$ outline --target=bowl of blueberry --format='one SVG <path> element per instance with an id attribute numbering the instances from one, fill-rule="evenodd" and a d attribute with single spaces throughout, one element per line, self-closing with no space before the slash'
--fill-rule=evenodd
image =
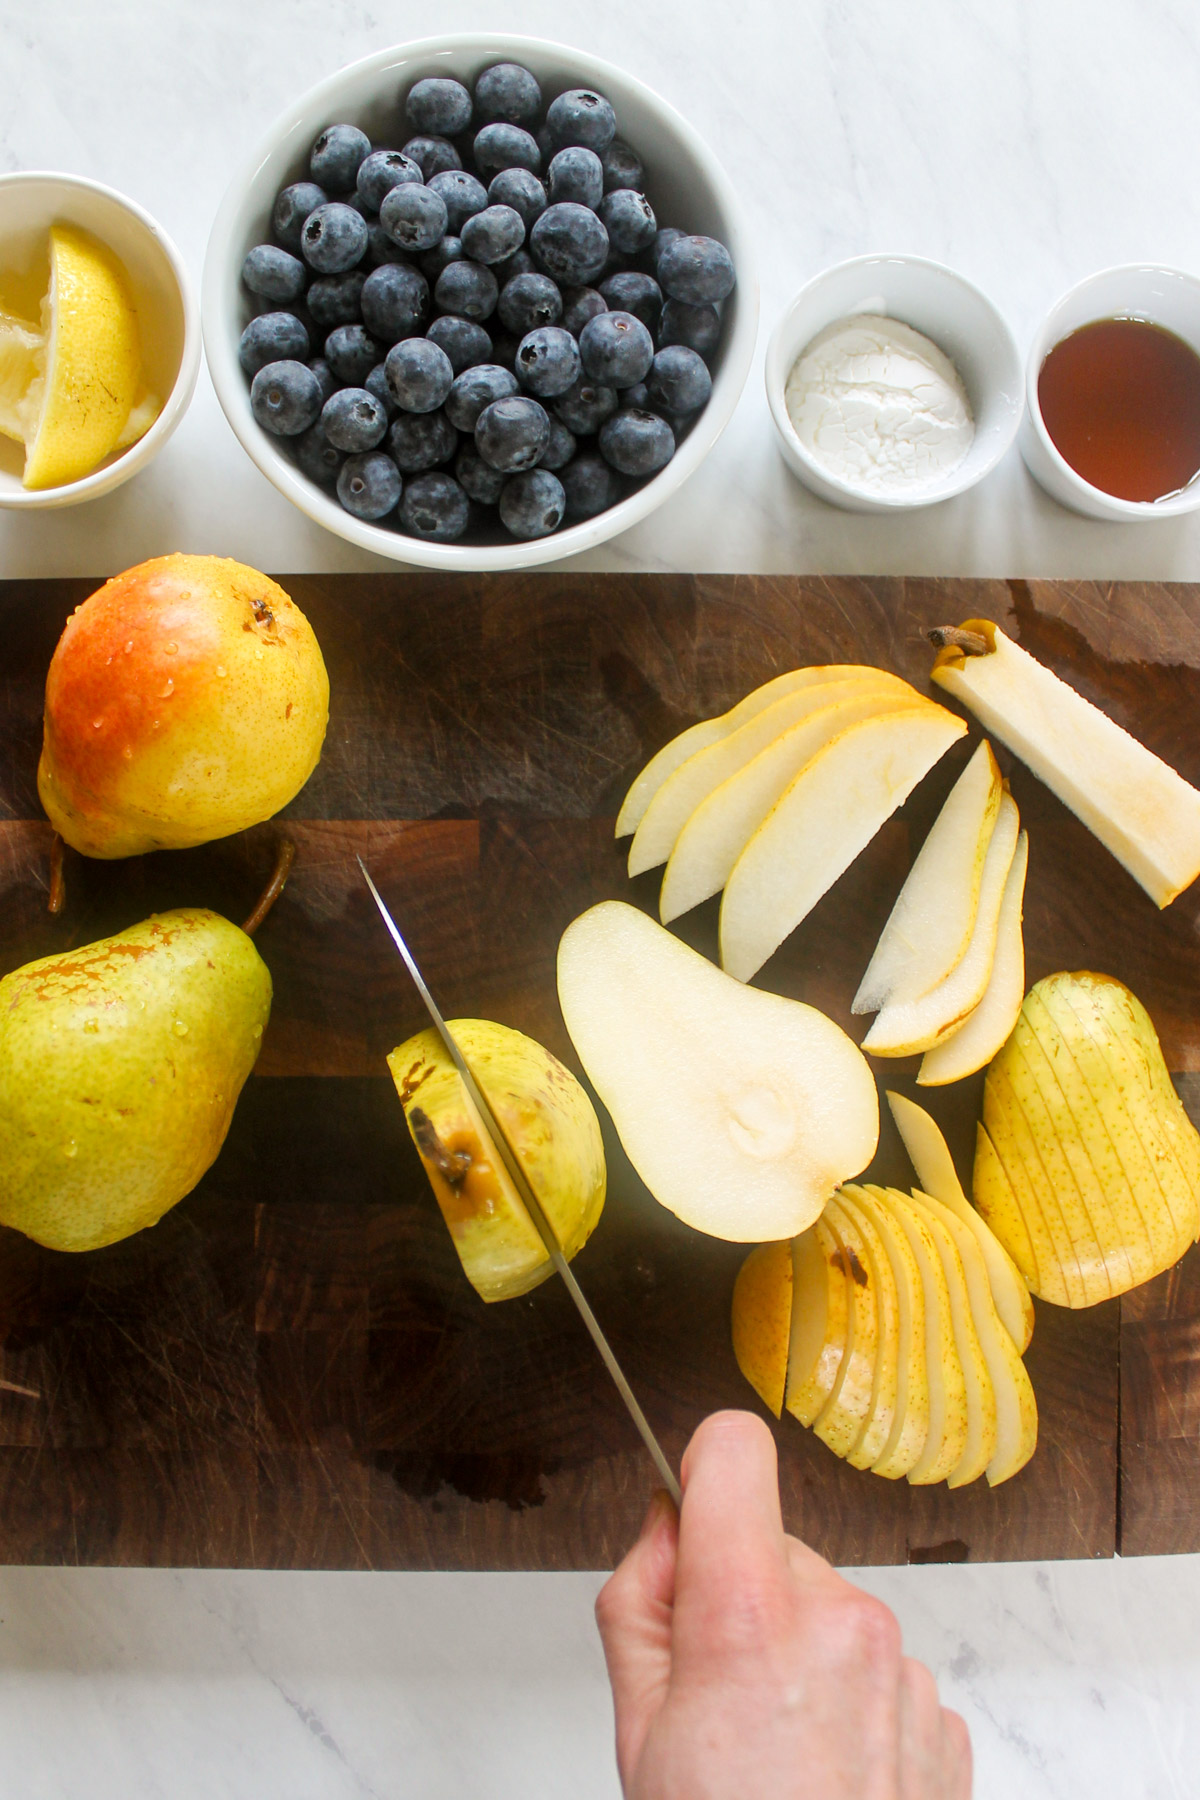
<path id="1" fill-rule="evenodd" d="M 240 442 L 266 477 L 309 517 L 354 543 L 399 561 L 448 570 L 527 567 L 576 553 L 628 528 L 661 504 L 700 463 L 731 416 L 747 376 L 757 329 L 757 286 L 739 204 L 721 164 L 682 117 L 635 78 L 586 54 L 530 38 L 448 36 L 383 51 L 343 70 L 302 97 L 277 124 L 225 196 L 210 235 L 201 306 L 206 356 L 219 400 Z"/>

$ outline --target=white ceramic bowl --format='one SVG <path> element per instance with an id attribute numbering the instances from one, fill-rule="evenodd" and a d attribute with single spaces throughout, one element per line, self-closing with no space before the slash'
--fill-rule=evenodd
<path id="1" fill-rule="evenodd" d="M 1046 430 L 1038 399 L 1038 380 L 1045 358 L 1054 345 L 1087 323 L 1117 317 L 1144 320 L 1172 331 L 1200 354 L 1200 279 L 1181 271 L 1149 265 L 1123 265 L 1095 273 L 1062 296 L 1049 312 L 1030 349 L 1026 377 L 1026 404 L 1018 441 L 1022 456 L 1033 477 L 1056 501 L 1082 514 L 1114 523 L 1176 516 L 1200 508 L 1200 478 L 1193 478 L 1186 488 L 1157 501 L 1137 502 L 1111 495 L 1087 482 L 1060 454 Z"/>
<path id="2" fill-rule="evenodd" d="M 279 118 L 230 186 L 213 223 L 203 277 L 202 306 L 205 352 L 219 401 L 242 446 L 266 477 L 310 518 L 355 544 L 395 560 L 442 570 L 503 570 L 534 566 L 584 550 L 629 528 L 663 503 L 699 465 L 732 415 L 748 373 L 757 330 L 758 288 L 749 236 L 735 193 L 718 160 L 680 114 L 634 77 L 584 52 L 536 39 L 497 34 L 461 34 L 427 39 L 381 51 L 340 71 L 301 97 Z M 608 96 L 617 112 L 618 134 L 636 149 L 647 169 L 647 190 L 660 222 L 715 237 L 727 246 L 737 271 L 737 287 L 725 305 L 723 339 L 712 363 L 713 389 L 708 403 L 666 468 L 603 515 L 532 542 L 434 544 L 352 517 L 333 496 L 308 480 L 252 416 L 247 382 L 237 360 L 238 340 L 251 312 L 239 278 L 244 255 L 254 244 L 269 240 L 271 206 L 280 187 L 305 175 L 311 144 L 325 124 L 342 121 L 358 124 L 375 142 L 400 147 L 407 135 L 401 112 L 403 96 L 415 80 L 428 75 L 454 76 L 470 86 L 485 67 L 504 59 L 529 66 L 542 85 L 547 104 L 558 91 L 577 86 L 595 87 Z"/>
<path id="3" fill-rule="evenodd" d="M 116 488 L 149 463 L 171 436 L 187 408 L 195 388 L 200 358 L 200 328 L 197 308 L 178 249 L 154 221 L 138 204 L 104 185 L 76 176 L 45 172 L 23 172 L 0 176 L 0 268 L 23 272 L 45 258 L 46 236 L 54 222 L 74 223 L 107 245 L 124 264 L 137 308 L 146 383 L 164 404 L 154 425 L 135 444 L 113 456 L 85 478 L 54 488 L 27 491 L 21 484 L 23 452 L 19 444 L 0 438 L 0 506 L 15 508 L 55 508 L 93 499 Z"/>
<path id="4" fill-rule="evenodd" d="M 776 325 L 767 350 L 765 372 L 767 396 L 784 460 L 800 480 L 821 498 L 850 510 L 883 514 L 937 503 L 966 491 L 991 471 L 1008 449 L 1019 425 L 1023 395 L 1020 357 L 1010 329 L 990 301 L 968 281 L 947 267 L 918 257 L 879 254 L 853 258 L 820 273 L 800 291 Z M 785 401 L 785 384 L 797 358 L 821 329 L 855 313 L 870 313 L 902 321 L 931 339 L 954 362 L 968 393 L 977 429 L 966 459 L 938 484 L 923 485 L 912 494 L 873 495 L 831 473 L 808 452 L 791 423 Z"/>

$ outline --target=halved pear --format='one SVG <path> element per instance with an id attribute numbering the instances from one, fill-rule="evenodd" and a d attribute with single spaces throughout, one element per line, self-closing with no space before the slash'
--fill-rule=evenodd
<path id="1" fill-rule="evenodd" d="M 856 1284 L 874 1289 L 878 1337 L 869 1410 L 858 1438 L 845 1458 L 854 1468 L 871 1468 L 888 1443 L 896 1417 L 899 1373 L 899 1302 L 891 1264 L 873 1223 L 843 1186 L 825 1209 L 835 1208 L 833 1219 L 851 1262 L 851 1273 Z"/>
<path id="2" fill-rule="evenodd" d="M 886 1005 L 918 1000 L 945 980 L 964 956 L 972 938 L 986 853 L 999 813 L 1003 782 L 990 745 L 983 739 L 958 778 L 915 859 L 878 942 L 853 1003 L 854 1013 L 878 1012 Z"/>
<path id="3" fill-rule="evenodd" d="M 993 963 L 1003 896 L 1019 833 L 1019 814 L 1008 792 L 1001 795 L 997 820 L 985 856 L 976 918 L 966 952 L 944 981 L 916 1001 L 888 1003 L 877 1015 L 863 1042 L 863 1049 L 880 1056 L 903 1056 L 926 1050 L 957 1030 L 980 1002 L 987 987 Z"/>
<path id="4" fill-rule="evenodd" d="M 793 1298 L 793 1260 L 791 1243 L 784 1241 L 758 1244 L 743 1263 L 736 1279 L 732 1304 L 732 1335 L 734 1352 L 739 1369 L 777 1418 L 781 1415 L 788 1366 Z"/>
<path id="5" fill-rule="evenodd" d="M 1016 753 L 1128 869 L 1159 907 L 1165 907 L 1200 874 L 1200 792 L 1088 700 L 1007 637 L 992 621 L 968 620 L 962 630 L 978 635 L 988 647 L 982 655 L 951 647 L 939 651 L 932 678 L 976 714 L 986 728 Z"/>
<path id="6" fill-rule="evenodd" d="M 785 1406 L 803 1425 L 812 1426 L 832 1393 L 846 1346 L 849 1327 L 850 1297 L 836 1237 L 820 1217 L 806 1231 L 793 1240 L 793 1302 Z"/>
<path id="7" fill-rule="evenodd" d="M 858 1258 L 853 1239 L 844 1238 L 845 1220 L 832 1199 L 827 1205 L 821 1219 L 835 1239 L 848 1297 L 849 1312 L 846 1345 L 832 1393 L 814 1423 L 813 1430 L 836 1455 L 846 1460 L 870 1414 L 878 1345 L 878 1316 L 875 1292 L 864 1265 Z"/>
<path id="8" fill-rule="evenodd" d="M 878 1104 L 874 1080 L 862 1054 L 842 1030 L 815 1008 L 738 984 L 635 907 L 611 900 L 591 908 L 569 925 L 558 947 L 558 993 L 568 1032 L 635 1168 L 653 1195 L 686 1223 L 720 1238 L 747 1243 L 791 1237 L 811 1224 L 838 1183 L 869 1163 L 878 1139 Z"/>
<path id="9" fill-rule="evenodd" d="M 839 1193 L 843 1202 L 852 1201 L 873 1224 L 890 1264 L 896 1293 L 898 1321 L 896 1409 L 891 1432 L 872 1468 L 874 1472 L 890 1480 L 907 1475 L 923 1454 L 930 1431 L 930 1390 L 927 1364 L 924 1290 L 916 1259 L 908 1239 L 880 1195 L 884 1190 L 873 1190 L 857 1184 L 844 1184 Z"/>
<path id="10" fill-rule="evenodd" d="M 885 1096 L 922 1190 L 949 1208 L 974 1236 L 983 1258 L 995 1307 L 1018 1351 L 1024 1353 L 1034 1329 L 1034 1311 L 1027 1282 L 1007 1250 L 968 1200 L 959 1181 L 945 1138 L 929 1113 L 903 1095 L 889 1090 Z"/>
<path id="11" fill-rule="evenodd" d="M 748 981 L 827 891 L 949 746 L 966 732 L 965 723 L 940 708 L 926 703 L 865 718 L 827 742 L 795 777 L 739 855 L 725 887 L 720 916 L 721 965 L 739 980 Z"/>
<path id="12" fill-rule="evenodd" d="M 911 1194 L 912 1202 L 940 1221 L 954 1242 L 965 1279 L 972 1321 L 990 1376 L 995 1405 L 996 1433 L 994 1452 L 986 1467 L 986 1477 L 992 1487 L 1012 1477 L 1028 1462 L 1037 1445 L 1038 1421 L 1036 1400 L 1030 1379 L 1012 1338 L 996 1309 L 987 1269 L 979 1242 L 955 1210 L 919 1190 Z"/>
<path id="13" fill-rule="evenodd" d="M 946 1085 L 983 1069 L 1008 1038 L 1019 1014 L 1025 989 L 1022 905 L 1028 862 L 1028 833 L 1020 833 L 1002 897 L 991 973 L 982 999 L 959 1028 L 926 1052 L 916 1079 L 921 1086 Z"/>

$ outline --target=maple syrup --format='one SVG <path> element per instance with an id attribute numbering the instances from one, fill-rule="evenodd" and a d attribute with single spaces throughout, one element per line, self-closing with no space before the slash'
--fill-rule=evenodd
<path id="1" fill-rule="evenodd" d="M 1151 502 L 1181 491 L 1200 471 L 1200 356 L 1180 337 L 1163 327 L 1135 318 L 1111 318 L 1086 324 L 1057 343 L 1046 356 L 1038 377 L 1038 402 L 1048 434 L 1063 458 L 1085 481 L 1111 495 L 1135 502 Z"/>

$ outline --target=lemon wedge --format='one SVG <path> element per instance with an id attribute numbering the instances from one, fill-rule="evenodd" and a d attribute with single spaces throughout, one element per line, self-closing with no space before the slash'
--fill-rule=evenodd
<path id="1" fill-rule="evenodd" d="M 37 408 L 37 386 L 41 383 L 44 358 L 44 338 L 40 327 L 0 309 L 0 434 L 24 443 L 32 436 Z"/>

